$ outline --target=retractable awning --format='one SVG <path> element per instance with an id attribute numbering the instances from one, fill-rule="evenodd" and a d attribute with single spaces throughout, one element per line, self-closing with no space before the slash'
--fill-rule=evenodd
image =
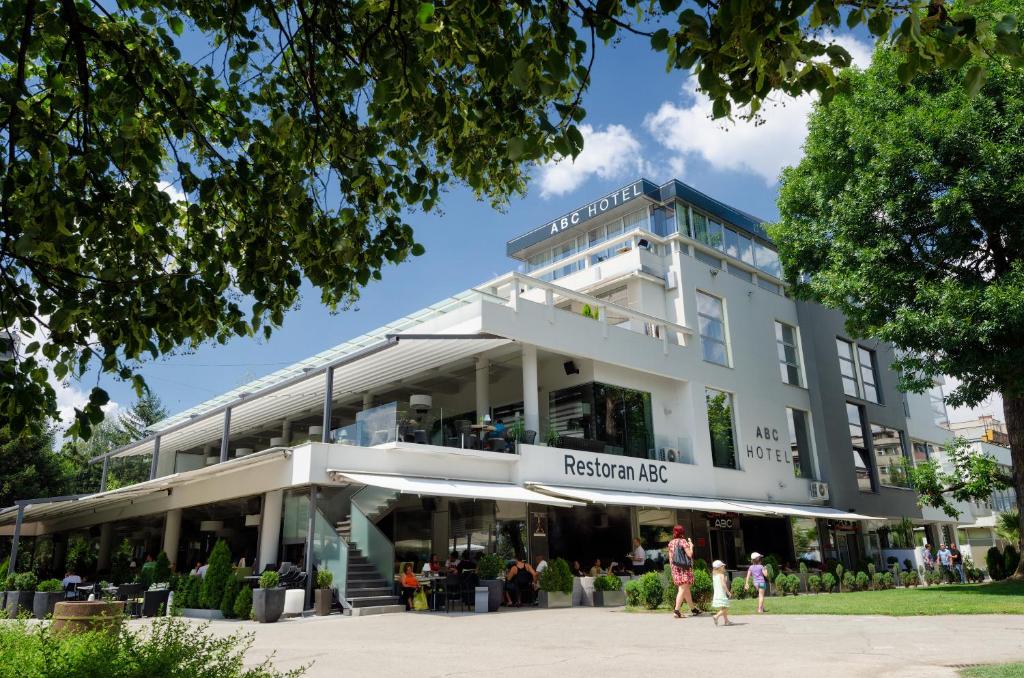
<path id="1" fill-rule="evenodd" d="M 767 511 L 757 510 L 732 502 L 705 498 L 639 493 L 600 489 L 588 489 L 539 484 L 530 484 L 531 488 L 554 495 L 591 503 L 611 505 L 659 508 L 673 508 L 722 513 L 750 513 L 767 514 Z"/>
<path id="2" fill-rule="evenodd" d="M 525 502 L 557 506 L 579 506 L 580 502 L 539 493 L 515 484 L 442 479 L 415 478 L 341 471 L 328 469 L 328 473 L 336 477 L 365 485 L 369 485 L 422 496 L 443 496 L 474 499 L 488 499 Z"/>
<path id="3" fill-rule="evenodd" d="M 759 503 L 751 504 L 744 502 L 735 502 L 746 508 L 763 514 L 839 520 L 886 520 L 883 518 L 873 517 L 823 506 L 775 504 L 763 504 Z"/>

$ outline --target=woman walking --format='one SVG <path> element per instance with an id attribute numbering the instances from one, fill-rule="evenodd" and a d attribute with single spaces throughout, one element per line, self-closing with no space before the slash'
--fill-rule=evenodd
<path id="1" fill-rule="evenodd" d="M 720 619 L 723 620 L 725 626 L 732 625 L 728 618 L 728 611 L 730 603 L 731 593 L 726 581 L 725 563 L 719 560 L 715 560 L 712 564 L 713 571 L 712 575 L 713 579 L 713 595 L 712 606 L 718 610 L 713 617 L 716 627 Z"/>
<path id="2" fill-rule="evenodd" d="M 692 540 L 686 538 L 684 528 L 680 525 L 675 525 L 673 529 L 673 538 L 668 545 L 669 558 L 671 565 L 673 582 L 678 588 L 673 614 L 677 618 L 681 618 L 680 606 L 685 599 L 693 617 L 701 613 L 694 605 L 691 594 L 691 587 L 694 581 L 693 568 L 693 545 Z"/>
<path id="3" fill-rule="evenodd" d="M 766 573 L 765 567 L 761 563 L 762 555 L 755 551 L 751 554 L 750 558 L 753 564 L 748 568 L 744 588 L 744 590 L 749 590 L 752 581 L 758 593 L 758 613 L 764 613 L 764 600 L 767 588 Z"/>

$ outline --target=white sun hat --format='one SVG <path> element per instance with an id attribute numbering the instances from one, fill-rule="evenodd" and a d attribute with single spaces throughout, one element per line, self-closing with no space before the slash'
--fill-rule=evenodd
<path id="1" fill-rule="evenodd" d="M 715 560 L 713 561 L 712 566 L 713 569 L 723 568 L 725 567 L 725 563 L 720 560 Z"/>
<path id="2" fill-rule="evenodd" d="M 752 560 L 757 559 L 762 557 L 763 556 L 759 553 L 755 551 L 750 554 L 750 559 Z"/>

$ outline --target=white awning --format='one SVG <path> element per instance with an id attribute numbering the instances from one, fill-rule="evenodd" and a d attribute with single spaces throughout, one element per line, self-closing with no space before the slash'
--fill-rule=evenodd
<path id="1" fill-rule="evenodd" d="M 758 503 L 752 504 L 737 502 L 741 506 L 763 514 L 839 520 L 886 520 L 883 518 L 873 517 L 823 506 L 776 504 L 762 504 Z"/>
<path id="2" fill-rule="evenodd" d="M 676 508 L 721 513 L 751 513 L 766 514 L 766 511 L 758 510 L 735 503 L 714 499 L 656 494 L 648 494 L 600 489 L 588 489 L 538 484 L 532 484 L 531 487 L 543 492 L 591 503 L 611 505 L 659 508 Z"/>
<path id="3" fill-rule="evenodd" d="M 514 484 L 473 481 L 404 477 L 333 470 L 329 469 L 328 473 L 354 482 L 422 496 L 445 496 L 462 498 L 528 502 L 556 506 L 578 506 L 579 502 L 545 495 Z"/>

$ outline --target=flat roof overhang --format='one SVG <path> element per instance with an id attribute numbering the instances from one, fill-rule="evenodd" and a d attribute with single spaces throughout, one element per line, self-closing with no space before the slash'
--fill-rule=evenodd
<path id="1" fill-rule="evenodd" d="M 527 486 L 542 492 L 557 496 L 594 504 L 656 508 L 672 508 L 720 513 L 751 513 L 766 514 L 762 511 L 757 511 L 733 502 L 719 499 L 668 495 L 653 493 L 642 493 L 601 489 L 580 488 L 527 482 Z"/>
<path id="2" fill-rule="evenodd" d="M 344 480 L 364 485 L 373 486 L 419 496 L 441 496 L 471 499 L 489 499 L 505 501 L 513 501 L 567 507 L 583 505 L 579 501 L 542 494 L 515 484 L 450 479 L 409 477 L 352 472 L 328 468 L 328 474 L 339 480 Z"/>

